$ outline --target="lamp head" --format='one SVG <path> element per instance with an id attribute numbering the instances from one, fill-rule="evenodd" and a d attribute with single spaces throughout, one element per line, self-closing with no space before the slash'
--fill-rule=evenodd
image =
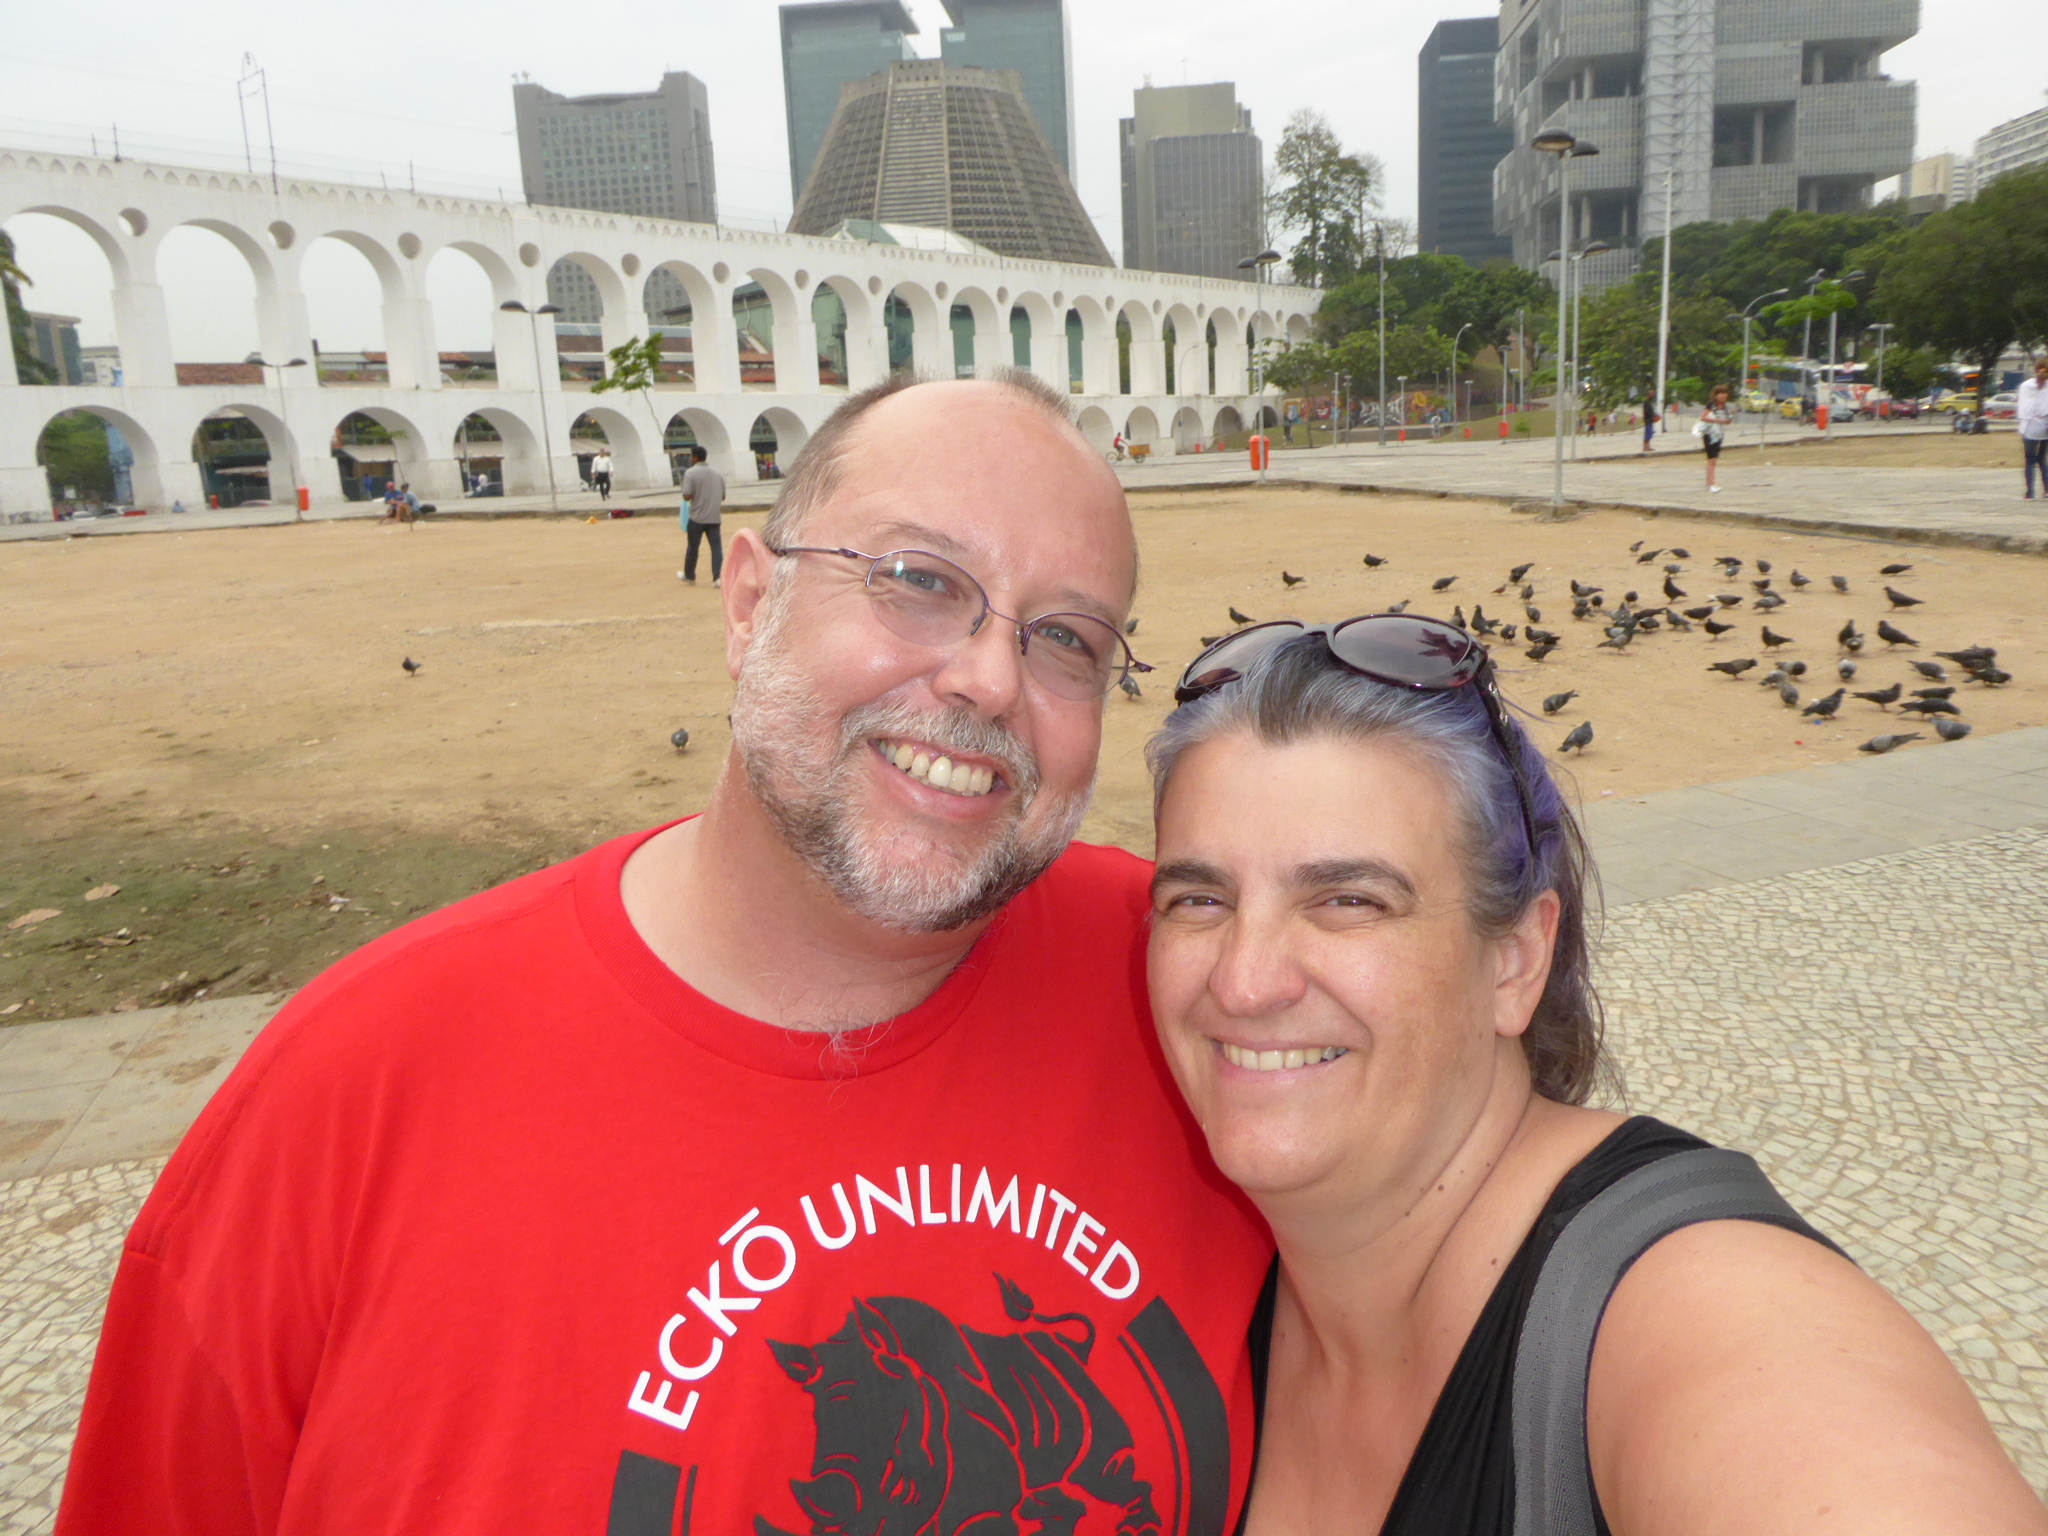
<path id="1" fill-rule="evenodd" d="M 1588 256 L 1610 252 L 1613 248 L 1611 244 L 1603 239 L 1595 239 L 1582 248 L 1581 255 Z"/>
<path id="2" fill-rule="evenodd" d="M 1595 156 L 1600 153 L 1598 147 L 1585 141 L 1577 141 L 1569 152 L 1572 158 L 1579 158 Z"/>
<path id="3" fill-rule="evenodd" d="M 502 311 L 513 312 L 527 312 L 527 307 L 522 302 L 514 300 L 504 302 L 499 306 Z"/>
<path id="4" fill-rule="evenodd" d="M 1531 147 L 1540 152 L 1561 155 L 1569 154 L 1578 142 L 1575 136 L 1561 129 L 1551 129 L 1538 134 L 1531 142 Z"/>
<path id="5" fill-rule="evenodd" d="M 541 315 L 548 315 L 559 314 L 563 312 L 562 306 L 551 304 L 542 304 L 534 313 Z"/>

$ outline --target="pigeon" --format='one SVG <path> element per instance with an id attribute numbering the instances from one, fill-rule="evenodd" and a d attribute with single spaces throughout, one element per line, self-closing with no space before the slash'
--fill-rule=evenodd
<path id="1" fill-rule="evenodd" d="M 1664 553 L 1663 549 L 1653 549 L 1639 554 L 1636 564 L 1652 564 Z"/>
<path id="2" fill-rule="evenodd" d="M 1772 564 L 1768 560 L 1762 559 L 1755 560 L 1755 568 L 1761 573 L 1768 576 L 1772 569 Z"/>
<path id="3" fill-rule="evenodd" d="M 1875 755 L 1881 755 L 1914 740 L 1922 739 L 1922 733 L 1914 733 L 1881 735 L 1873 738 L 1860 745 L 1857 750 Z"/>
<path id="4" fill-rule="evenodd" d="M 1932 722 L 1939 738 L 1944 741 L 1956 741 L 1968 736 L 1973 728 L 1970 722 L 1937 718 Z"/>
<path id="5" fill-rule="evenodd" d="M 1541 662 L 1557 648 L 1555 641 L 1546 641 L 1538 644 L 1528 649 L 1524 654 L 1532 661 Z"/>
<path id="6" fill-rule="evenodd" d="M 1758 686 L 1764 688 L 1775 688 L 1789 681 L 1789 674 L 1781 667 L 1777 667 L 1759 681 Z"/>
<path id="7" fill-rule="evenodd" d="M 1552 695 L 1545 699 L 1542 706 L 1545 715 L 1553 715 L 1563 708 L 1572 700 L 1578 696 L 1578 692 L 1575 690 Z"/>
<path id="8" fill-rule="evenodd" d="M 1127 621 L 1124 627 L 1124 633 L 1127 635 L 1135 634 L 1139 624 L 1139 619 L 1134 616 Z"/>
<path id="9" fill-rule="evenodd" d="M 1789 675 L 1796 678 L 1805 676 L 1808 670 L 1808 664 L 1803 661 L 1794 661 L 1784 664 L 1784 668 Z"/>
<path id="10" fill-rule="evenodd" d="M 1942 715 L 1960 715 L 1960 709 L 1950 701 L 1938 699 L 1916 699 L 1899 706 L 1900 713 L 1912 713 L 1925 716 Z"/>
<path id="11" fill-rule="evenodd" d="M 1385 612 L 1397 614 L 1405 612 L 1409 605 L 1411 600 L 1405 598 L 1399 602 L 1388 606 Z"/>
<path id="12" fill-rule="evenodd" d="M 1462 609 L 1462 605 L 1456 605 L 1453 610 L 1452 623 L 1461 629 L 1469 629 L 1470 627 Z"/>
<path id="13" fill-rule="evenodd" d="M 1837 639 L 1840 646 L 1853 652 L 1860 649 L 1863 642 L 1852 617 L 1838 633 Z"/>
<path id="14" fill-rule="evenodd" d="M 1764 577 L 1751 582 L 1752 589 L 1760 593 L 1768 593 L 1772 588 L 1771 578 Z"/>
<path id="15" fill-rule="evenodd" d="M 1891 576 L 1901 575 L 1908 572 L 1913 568 L 1911 564 L 1905 563 L 1893 563 L 1880 568 L 1880 575 Z"/>
<path id="16" fill-rule="evenodd" d="M 1969 677 L 1970 681 L 1982 683 L 1990 687 L 2002 686 L 2012 680 L 2011 674 L 1993 666 L 1988 666 L 1972 670 Z"/>
<path id="17" fill-rule="evenodd" d="M 403 669 L 408 677 L 416 675 L 422 668 L 422 664 L 416 662 L 407 655 L 402 662 Z"/>
<path id="18" fill-rule="evenodd" d="M 1557 644 L 1561 638 L 1555 633 L 1545 630 L 1531 628 L 1526 631 L 1526 637 L 1532 641 L 1540 643 Z"/>
<path id="19" fill-rule="evenodd" d="M 1773 592 L 1767 592 L 1757 599 L 1753 605 L 1753 612 L 1766 613 L 1786 605 L 1786 601 L 1780 594 Z"/>
<path id="20" fill-rule="evenodd" d="M 1526 603 L 1534 598 L 1534 583 L 1524 582 L 1519 590 L 1519 596 Z"/>
<path id="21" fill-rule="evenodd" d="M 1291 574 L 1283 569 L 1281 573 L 1283 583 L 1290 588 L 1303 583 L 1307 579 Z"/>
<path id="22" fill-rule="evenodd" d="M 1574 603 L 1572 610 L 1572 615 L 1575 620 L 1584 620 L 1591 614 L 1591 606 L 1584 600 L 1580 600 Z"/>
<path id="23" fill-rule="evenodd" d="M 1588 586 L 1573 578 L 1570 582 L 1570 589 L 1574 597 L 1588 599 L 1604 589 L 1598 586 Z"/>
<path id="24" fill-rule="evenodd" d="M 1456 580 L 1456 576 L 1439 578 L 1432 582 L 1431 591 L 1440 592 L 1447 590 Z"/>
<path id="25" fill-rule="evenodd" d="M 1721 607 L 1726 608 L 1737 606 L 1744 600 L 1741 594 L 1716 594 L 1716 601 Z"/>
<path id="26" fill-rule="evenodd" d="M 1915 660 L 1909 663 L 1921 676 L 1933 682 L 1939 683 L 1947 681 L 1947 671 L 1939 662 L 1920 660 Z"/>
<path id="27" fill-rule="evenodd" d="M 1788 579 L 1790 584 L 1796 589 L 1802 589 L 1811 584 L 1811 579 L 1805 576 L 1795 568 L 1790 574 Z"/>
<path id="28" fill-rule="evenodd" d="M 670 740 L 672 746 L 679 754 L 687 747 L 690 739 L 690 734 L 687 728 L 678 728 L 671 735 Z"/>
<path id="29" fill-rule="evenodd" d="M 1874 703 L 1882 709 L 1897 701 L 1903 692 L 1902 685 L 1896 683 L 1885 689 L 1859 692 L 1853 695 L 1859 699 Z"/>
<path id="30" fill-rule="evenodd" d="M 1857 670 L 1857 663 L 1846 659 L 1837 661 L 1837 670 L 1839 678 L 1845 683 L 1854 680 Z"/>
<path id="31" fill-rule="evenodd" d="M 1604 607 L 1604 597 L 1597 594 L 1587 600 L 1590 607 L 1594 609 L 1598 609 Z"/>
<path id="32" fill-rule="evenodd" d="M 1774 648 L 1793 643 L 1793 637 L 1778 635 L 1767 624 L 1762 626 L 1761 637 L 1763 644 L 1768 647 Z"/>
<path id="33" fill-rule="evenodd" d="M 1952 698 L 1957 689 L 1953 685 L 1934 687 L 1913 690 L 1915 698 L 1948 700 Z"/>
<path id="34" fill-rule="evenodd" d="M 1241 626 L 1254 622 L 1251 617 L 1242 613 L 1233 606 L 1227 608 L 1228 615 L 1234 624 Z"/>
<path id="35" fill-rule="evenodd" d="M 1629 546 L 1629 553 L 1635 553 L 1641 550 L 1646 540 L 1638 540 Z"/>
<path id="36" fill-rule="evenodd" d="M 1731 573 L 1740 568 L 1743 562 L 1740 558 L 1728 556 L 1714 557 L 1713 563 L 1723 566 Z"/>
<path id="37" fill-rule="evenodd" d="M 1637 591 L 1631 590 L 1624 594 L 1624 605 L 1631 605 L 1635 603 L 1639 600 L 1640 595 Z"/>
<path id="38" fill-rule="evenodd" d="M 1974 669 L 1978 662 L 1989 663 L 1996 659 L 1996 649 L 1987 647 L 1975 646 L 1952 652 L 1936 652 L 1935 655 L 1947 660 L 1953 661 L 1967 669 Z"/>
<path id="39" fill-rule="evenodd" d="M 1560 754 L 1577 749 L 1582 755 L 1584 750 L 1594 738 L 1594 730 L 1590 721 L 1585 721 L 1576 726 L 1565 738 L 1559 749 Z"/>
<path id="40" fill-rule="evenodd" d="M 1711 638 L 1717 638 L 1722 634 L 1735 630 L 1737 626 L 1733 624 L 1717 622 L 1711 618 L 1703 622 L 1703 627 Z"/>
<path id="41" fill-rule="evenodd" d="M 1663 568 L 1665 575 L 1674 576 L 1681 573 L 1683 569 L 1681 565 L 1673 563 L 1674 564 L 1666 564 Z"/>
<path id="42" fill-rule="evenodd" d="M 1758 664 L 1753 657 L 1710 664 L 1708 670 L 1719 671 L 1734 679 Z"/>
<path id="43" fill-rule="evenodd" d="M 1796 707 L 1799 703 L 1800 697 L 1799 690 L 1789 681 L 1778 684 L 1778 692 L 1782 702 L 1788 708 Z"/>
<path id="44" fill-rule="evenodd" d="M 1912 597 L 1897 590 L 1888 585 L 1882 589 L 1894 609 L 1905 608 L 1921 604 L 1924 600 Z"/>
<path id="45" fill-rule="evenodd" d="M 1123 693 L 1130 698 L 1137 699 L 1142 697 L 1141 688 L 1132 676 L 1127 673 L 1119 679 L 1119 685 Z"/>
<path id="46" fill-rule="evenodd" d="M 1832 575 L 1829 579 L 1837 593 L 1846 594 L 1850 591 L 1847 579 L 1839 575 Z"/>
<path id="47" fill-rule="evenodd" d="M 1510 585 L 1522 582 L 1528 571 L 1533 568 L 1533 561 L 1519 565 L 1510 571 L 1507 581 Z"/>
<path id="48" fill-rule="evenodd" d="M 1512 622 L 1501 626 L 1499 630 L 1500 635 L 1503 640 L 1511 643 L 1517 638 L 1518 626 Z"/>
<path id="49" fill-rule="evenodd" d="M 1368 553 L 1363 558 L 1363 563 L 1370 568 L 1376 568 L 1388 563 L 1388 559 Z"/>
<path id="50" fill-rule="evenodd" d="M 1525 615 L 1529 623 L 1539 623 L 1543 620 L 1540 609 L 1525 603 Z"/>
<path id="51" fill-rule="evenodd" d="M 1833 693 L 1808 704 L 1801 711 L 1802 715 L 1825 719 L 1831 718 L 1837 710 L 1846 694 L 1846 689 L 1837 688 Z"/>
<path id="52" fill-rule="evenodd" d="M 1669 553 L 1681 560 L 1690 558 L 1689 550 L 1675 547 L 1669 550 Z"/>
<path id="53" fill-rule="evenodd" d="M 1878 636 L 1890 646 L 1895 646 L 1900 644 L 1917 645 L 1918 642 L 1886 621 L 1880 620 L 1876 628 Z"/>
<path id="54" fill-rule="evenodd" d="M 1211 647 L 1219 643 L 1226 637 L 1219 635 L 1213 636 L 1204 636 L 1200 637 L 1201 644 L 1206 648 Z"/>
<path id="55" fill-rule="evenodd" d="M 1663 593 L 1667 600 L 1675 601 L 1684 599 L 1687 595 L 1686 591 L 1678 586 L 1668 574 L 1662 586 Z"/>
<path id="56" fill-rule="evenodd" d="M 1717 610 L 1717 605 L 1707 604 L 1685 610 L 1684 614 L 1687 618 L 1698 621 L 1712 617 Z"/>

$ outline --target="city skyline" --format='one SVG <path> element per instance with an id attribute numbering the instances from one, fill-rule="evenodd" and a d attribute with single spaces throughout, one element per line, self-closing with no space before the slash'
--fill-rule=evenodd
<path id="1" fill-rule="evenodd" d="M 540 44 L 547 13 L 514 0 L 500 25 L 481 35 L 454 9 L 410 7 L 384 18 L 383 0 L 370 0 L 363 23 L 402 25 L 425 57 L 453 62 L 421 66 L 427 86 L 385 100 L 296 13 L 255 14 L 230 46 L 193 36 L 177 10 L 111 0 L 91 7 L 105 43 L 88 55 L 71 45 L 78 19 L 31 13 L 17 22 L 0 69 L 15 115 L 0 119 L 0 138 L 49 143 L 56 132 L 82 150 L 94 130 L 106 148 L 117 120 L 129 151 L 173 158 L 180 144 L 219 157 L 241 150 L 234 68 L 244 45 L 268 68 L 280 155 L 327 152 L 337 180 L 403 179 L 410 159 L 422 184 L 456 181 L 478 194 L 520 195 L 508 82 L 521 69 L 566 95 L 645 89 L 663 68 L 695 72 L 708 89 L 722 214 L 732 224 L 759 227 L 787 219 L 791 206 L 774 3 L 758 0 L 706 18 L 664 45 L 668 14 L 638 0 L 603 6 L 577 36 L 628 32 L 642 42 L 633 55 L 569 40 Z M 1077 192 L 1109 248 L 1123 249 L 1117 125 L 1138 85 L 1230 80 L 1260 126 L 1269 156 L 1289 115 L 1306 104 L 1326 111 L 1346 145 L 1376 154 L 1387 164 L 1388 212 L 1412 219 L 1417 205 L 1415 56 L 1437 21 L 1488 14 L 1486 0 L 1404 6 L 1396 14 L 1346 16 L 1312 29 L 1244 26 L 1237 10 L 1203 0 L 1128 0 L 1118 6 L 1071 9 Z M 1985 0 L 1966 27 L 1930 11 L 1919 37 L 1886 57 L 1887 70 L 1921 81 L 1919 154 L 1967 150 L 1990 127 L 2041 105 L 2036 58 L 2048 39 L 2048 17 L 2034 0 Z M 24 253 L 47 277 L 28 298 L 35 308 L 81 314 L 86 343 L 109 339 L 103 269 L 72 270 L 79 234 L 23 218 Z M 336 346 L 352 345 L 347 317 L 376 313 L 367 273 L 348 271 L 335 305 Z M 249 327 L 232 302 L 200 325 L 222 341 L 195 355 L 224 356 Z M 930 55 L 949 19 L 939 0 L 906 0 Z M 196 283 L 203 260 L 180 266 L 166 249 L 167 283 Z M 256 153 L 262 157 L 260 102 L 254 106 Z"/>

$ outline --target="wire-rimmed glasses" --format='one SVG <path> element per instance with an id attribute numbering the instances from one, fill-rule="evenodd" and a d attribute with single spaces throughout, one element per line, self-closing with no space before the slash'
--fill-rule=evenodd
<path id="1" fill-rule="evenodd" d="M 814 552 L 868 563 L 864 585 L 876 617 L 891 633 L 920 646 L 943 650 L 975 636 L 991 616 L 1014 625 L 1021 657 L 1030 676 L 1050 693 L 1076 701 L 1100 699 L 1132 673 L 1154 670 L 1135 658 L 1123 635 L 1106 619 L 1075 612 L 1048 613 L 1025 621 L 994 610 L 981 583 L 956 563 L 926 550 L 906 549 L 876 555 L 844 547 L 789 546 L 770 550 L 780 558 Z"/>

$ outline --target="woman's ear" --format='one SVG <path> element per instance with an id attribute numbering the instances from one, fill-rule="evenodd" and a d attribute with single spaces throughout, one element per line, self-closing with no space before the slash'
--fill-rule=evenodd
<path id="1" fill-rule="evenodd" d="M 1512 929 L 1495 943 L 1497 962 L 1495 986 L 1496 1033 L 1503 1038 L 1516 1038 L 1525 1032 L 1547 984 L 1561 913 L 1561 902 L 1556 890 L 1545 890 L 1530 905 Z"/>

